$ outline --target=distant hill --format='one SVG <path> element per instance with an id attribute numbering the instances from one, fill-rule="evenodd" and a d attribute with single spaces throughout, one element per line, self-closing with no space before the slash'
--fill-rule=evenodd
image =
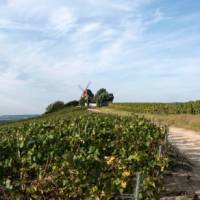
<path id="1" fill-rule="evenodd" d="M 15 121 L 27 119 L 39 116 L 40 115 L 4 115 L 0 116 L 0 123 L 3 123 Z"/>

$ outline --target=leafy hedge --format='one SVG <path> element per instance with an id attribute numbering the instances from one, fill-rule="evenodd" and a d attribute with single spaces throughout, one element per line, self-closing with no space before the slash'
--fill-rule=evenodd
<path id="1" fill-rule="evenodd" d="M 65 106 L 64 102 L 60 101 L 57 101 L 47 106 L 46 110 L 46 114 L 55 112 L 64 108 Z"/>
<path id="2" fill-rule="evenodd" d="M 87 199 L 109 199 L 112 193 L 119 194 L 124 193 L 133 193 L 135 185 L 135 175 L 138 171 L 142 172 L 142 177 L 140 199 L 150 200 L 157 199 L 160 177 L 167 163 L 167 157 L 160 158 L 158 153 L 159 145 L 163 144 L 166 130 L 153 124 L 142 118 L 135 117 L 131 118 L 97 114 L 90 114 L 85 111 L 76 111 L 73 115 L 72 113 L 56 119 L 42 119 L 36 123 L 34 121 L 14 126 L 0 127 L 0 199 Z"/>
<path id="3" fill-rule="evenodd" d="M 112 108 L 120 110 L 130 111 L 136 113 L 141 113 L 160 114 L 200 114 L 200 101 L 193 101 L 195 102 L 179 103 L 120 103 L 110 104 L 109 107 Z"/>

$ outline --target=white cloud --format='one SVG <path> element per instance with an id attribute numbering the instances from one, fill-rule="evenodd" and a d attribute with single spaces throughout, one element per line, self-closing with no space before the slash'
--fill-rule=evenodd
<path id="1" fill-rule="evenodd" d="M 9 7 L 10 6 L 14 6 L 16 4 L 16 0 L 6 0 L 6 1 Z"/>
<path id="2" fill-rule="evenodd" d="M 80 34 L 85 33 L 86 33 L 99 30 L 99 29 L 101 25 L 100 24 L 96 22 L 91 22 L 93 23 L 89 23 L 85 25 L 84 26 L 80 31 L 82 33 Z"/>
<path id="3" fill-rule="evenodd" d="M 79 90 L 77 86 L 80 82 L 84 84 L 92 79 L 94 88 L 107 87 L 118 95 L 116 100 L 134 100 L 132 94 L 137 92 L 139 96 L 135 99 L 146 98 L 153 99 L 153 96 L 143 94 L 145 88 L 158 89 L 162 97 L 167 99 L 173 89 L 173 83 L 178 89 L 182 83 L 186 87 L 186 81 L 198 76 L 200 60 L 196 54 L 190 53 L 192 47 L 200 41 L 198 34 L 185 27 L 166 30 L 168 21 L 172 24 L 180 22 L 171 19 L 163 9 L 155 7 L 149 13 L 144 7 L 157 0 L 106 0 L 98 1 L 94 0 L 56 1 L 45 0 L 41 1 L 35 0 L 16 0 L 11 2 L 6 6 L 0 7 L 0 67 L 1 71 L 0 80 L 0 99 L 2 103 L 0 110 L 3 114 L 15 112 L 20 113 L 42 112 L 47 104 L 58 99 L 67 101 L 79 97 Z M 167 88 L 162 92 L 161 87 Z M 156 26 L 155 31 L 150 30 Z M 138 89 L 132 87 L 133 83 Z M 163 94 L 166 90 L 167 95 Z"/>
<path id="4" fill-rule="evenodd" d="M 76 18 L 73 14 L 71 10 L 68 7 L 62 6 L 57 8 L 56 9 L 52 14 L 49 19 L 50 23 L 51 26 L 52 24 L 53 29 L 63 32 L 66 32 L 70 30 L 74 25 L 77 19 Z"/>
<path id="5" fill-rule="evenodd" d="M 157 8 L 154 14 L 154 20 L 153 20 L 155 23 L 160 21 L 164 19 L 164 13 L 161 12 L 160 8 Z"/>
<path id="6" fill-rule="evenodd" d="M 6 19 L 0 19 L 0 29 L 12 30 L 25 31 L 35 31 L 42 32 L 44 29 L 38 26 L 27 24 L 29 23 L 18 23 L 18 22 Z"/>

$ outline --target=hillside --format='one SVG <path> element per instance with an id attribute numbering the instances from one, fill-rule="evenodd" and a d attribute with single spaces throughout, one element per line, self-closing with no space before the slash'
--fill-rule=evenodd
<path id="1" fill-rule="evenodd" d="M 44 115 L 38 118 L 14 123 L 6 125 L 0 126 L 0 150 L 1 154 L 0 159 L 0 199 L 39 199 L 43 198 L 48 199 L 113 199 L 125 198 L 128 194 L 132 199 L 134 195 L 139 195 L 140 199 L 158 199 L 159 193 L 161 186 L 161 177 L 167 164 L 167 154 L 158 150 L 164 145 L 166 130 L 164 127 L 159 127 L 147 120 L 136 116 L 132 117 L 123 117 L 111 115 L 90 113 L 86 109 L 74 108 L 68 108 L 52 114 Z M 136 191 L 136 176 L 140 176 L 139 187 Z"/>

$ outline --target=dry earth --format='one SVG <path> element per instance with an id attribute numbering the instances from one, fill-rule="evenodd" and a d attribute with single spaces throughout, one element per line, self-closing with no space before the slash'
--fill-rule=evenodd
<path id="1" fill-rule="evenodd" d="M 177 199 L 181 200 L 188 199 L 199 199 L 200 195 L 200 133 L 189 130 L 184 129 L 180 128 L 172 127 L 169 130 L 168 140 L 174 149 L 172 154 L 173 160 L 170 164 L 174 166 L 169 166 L 169 170 L 165 174 L 165 180 L 164 178 L 166 190 L 163 194 L 164 197 L 160 199 L 165 200 L 173 200 Z"/>

